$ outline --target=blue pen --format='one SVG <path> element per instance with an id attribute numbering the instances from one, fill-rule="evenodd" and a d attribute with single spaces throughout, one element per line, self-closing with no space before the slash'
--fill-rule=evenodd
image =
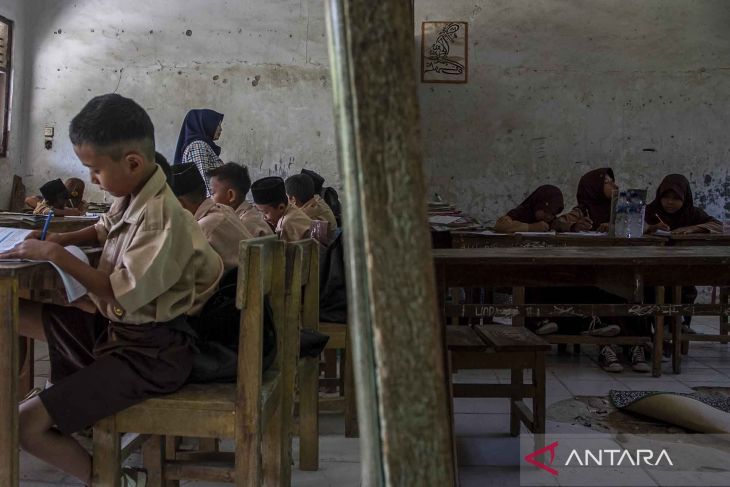
<path id="1" fill-rule="evenodd" d="M 50 222 L 54 215 L 54 214 L 53 210 L 47 215 L 41 234 L 40 239 L 41 241 L 45 240 Z"/>

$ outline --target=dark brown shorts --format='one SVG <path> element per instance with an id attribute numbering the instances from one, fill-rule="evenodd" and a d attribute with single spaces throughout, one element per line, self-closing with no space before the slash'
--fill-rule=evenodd
<path id="1" fill-rule="evenodd" d="M 192 367 L 192 337 L 184 331 L 187 327 L 184 316 L 170 322 L 139 325 L 127 325 L 111 322 L 98 314 L 91 314 L 72 307 L 43 305 L 43 323 L 49 347 L 52 386 L 41 393 L 40 398 L 60 431 L 69 434 L 92 425 L 97 421 L 151 397 L 176 391 L 186 382 Z"/>

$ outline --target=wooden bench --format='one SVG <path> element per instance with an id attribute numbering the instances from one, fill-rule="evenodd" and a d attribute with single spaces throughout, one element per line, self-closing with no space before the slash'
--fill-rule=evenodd
<path id="1" fill-rule="evenodd" d="M 144 446 L 143 455 L 149 477 L 148 486 L 157 487 L 182 479 L 188 479 L 235 482 L 237 486 L 290 485 L 290 420 L 296 362 L 297 324 L 285 318 L 285 264 L 284 243 L 271 236 L 241 242 L 236 305 L 242 310 L 238 356 L 238 381 L 234 384 L 188 384 L 175 393 L 150 399 L 102 420 L 94 426 L 93 487 L 117 487 L 120 477 L 120 432 L 131 432 L 152 435 Z M 165 436 L 180 436 L 235 439 L 235 453 L 201 452 L 199 458 L 170 458 L 165 453 Z M 262 374 L 262 343 L 264 316 L 264 297 L 269 297 L 277 336 L 277 354 L 274 365 Z"/>
<path id="2" fill-rule="evenodd" d="M 473 326 L 446 326 L 445 331 L 450 370 L 449 379 L 452 401 L 456 397 L 510 398 L 510 434 L 515 437 L 520 433 L 520 421 L 533 433 L 537 444 L 542 444 L 545 428 L 545 352 L 550 350 L 550 345 L 524 327 L 503 325 L 477 325 Z M 511 369 L 511 384 L 453 384 L 451 374 L 461 369 Z M 523 372 L 526 368 L 532 370 L 532 383 L 526 385 L 523 380 Z M 532 398 L 532 411 L 525 405 L 524 398 Z"/>

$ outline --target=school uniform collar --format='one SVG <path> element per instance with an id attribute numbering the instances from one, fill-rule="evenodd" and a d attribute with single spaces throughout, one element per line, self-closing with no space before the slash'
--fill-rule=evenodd
<path id="1" fill-rule="evenodd" d="M 166 179 L 161 168 L 156 167 L 153 173 L 144 185 L 138 194 L 134 196 L 128 195 L 123 197 L 117 198 L 110 208 L 107 217 L 113 222 L 117 222 L 122 221 L 129 224 L 136 224 L 146 207 L 147 202 L 153 197 L 160 193 L 166 186 Z"/>
<path id="2" fill-rule="evenodd" d="M 253 206 L 250 202 L 246 201 L 244 201 L 236 208 L 235 212 L 241 212 L 245 213 L 253 208 Z"/>
<path id="3" fill-rule="evenodd" d="M 317 201 L 316 196 L 312 198 L 301 207 L 300 209 L 309 208 L 315 208 L 319 206 L 319 201 Z"/>
<path id="4" fill-rule="evenodd" d="M 194 220 L 198 221 L 208 214 L 210 211 L 216 204 L 211 198 L 206 198 L 200 205 L 196 211 L 194 215 Z"/>

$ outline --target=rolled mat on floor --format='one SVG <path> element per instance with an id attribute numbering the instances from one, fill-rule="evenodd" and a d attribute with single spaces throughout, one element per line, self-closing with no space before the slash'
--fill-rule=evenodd
<path id="1" fill-rule="evenodd" d="M 689 394 L 655 391 L 625 391 L 611 390 L 609 394 L 611 401 L 616 408 L 647 416 L 694 431 L 705 433 L 730 433 L 730 398 L 696 393 Z"/>

